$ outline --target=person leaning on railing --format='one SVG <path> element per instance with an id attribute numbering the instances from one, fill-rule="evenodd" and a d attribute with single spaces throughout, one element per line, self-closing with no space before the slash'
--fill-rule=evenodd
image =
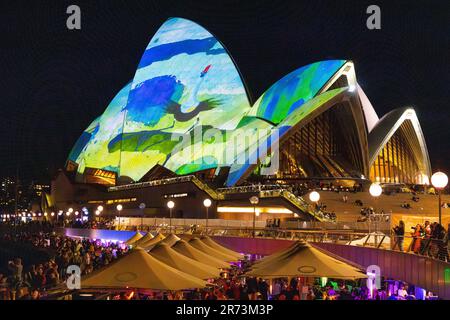
<path id="1" fill-rule="evenodd" d="M 393 228 L 395 239 L 394 245 L 392 249 L 395 250 L 398 246 L 399 251 L 403 252 L 403 246 L 405 229 L 405 225 L 403 221 L 404 220 L 400 220 L 399 225 Z"/>

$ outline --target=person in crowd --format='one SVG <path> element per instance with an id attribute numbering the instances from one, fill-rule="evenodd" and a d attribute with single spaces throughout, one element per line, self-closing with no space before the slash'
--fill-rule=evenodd
<path id="1" fill-rule="evenodd" d="M 412 248 L 414 253 L 419 254 L 420 252 L 421 247 L 422 237 L 423 232 L 422 227 L 420 224 L 417 224 L 415 228 L 412 229 L 414 230 L 411 234 L 413 238 Z"/>
<path id="2" fill-rule="evenodd" d="M 258 291 L 258 283 L 256 277 L 251 277 L 247 279 L 248 292 L 250 300 L 256 300 L 256 295 Z"/>
<path id="3" fill-rule="evenodd" d="M 30 290 L 29 289 L 28 293 L 19 298 L 19 300 L 39 300 L 41 296 L 41 295 L 38 289 L 34 288 Z"/>
<path id="4" fill-rule="evenodd" d="M 401 284 L 397 292 L 397 295 L 399 299 L 405 300 L 408 295 L 408 293 L 404 284 Z"/>
<path id="5" fill-rule="evenodd" d="M 402 205 L 401 206 L 402 208 L 407 209 L 411 209 L 412 208 L 410 204 L 405 201 L 404 201 Z"/>
<path id="6" fill-rule="evenodd" d="M 259 277 L 258 284 L 258 291 L 261 295 L 263 300 L 268 300 L 268 291 L 269 287 L 267 283 L 264 279 L 260 278 Z"/>
<path id="7" fill-rule="evenodd" d="M 20 258 L 16 258 L 12 261 L 9 261 L 8 266 L 8 268 L 10 272 L 10 278 L 13 280 L 18 281 L 22 281 L 22 276 L 23 268 L 22 261 Z"/>
<path id="8" fill-rule="evenodd" d="M 403 220 L 400 220 L 398 226 L 394 227 L 393 232 L 394 230 L 394 245 L 393 250 L 395 250 L 398 246 L 399 251 L 403 252 L 403 248 L 405 229 L 405 225 Z"/>

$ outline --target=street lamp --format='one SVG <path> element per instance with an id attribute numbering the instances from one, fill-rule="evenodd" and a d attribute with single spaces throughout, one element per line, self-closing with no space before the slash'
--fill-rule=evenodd
<path id="1" fill-rule="evenodd" d="M 209 220 L 208 210 L 212 203 L 210 199 L 208 198 L 203 201 L 203 205 L 205 206 L 206 210 L 206 234 L 208 234 L 208 218 Z"/>
<path id="2" fill-rule="evenodd" d="M 120 230 L 121 216 L 121 212 L 123 208 L 124 207 L 120 204 L 119 203 L 116 207 L 117 211 L 118 211 L 119 219 L 118 226 L 118 230 Z"/>
<path id="3" fill-rule="evenodd" d="M 139 204 L 139 208 L 141 211 L 141 230 L 143 230 L 143 224 L 144 210 L 146 206 L 146 204 L 145 203 L 141 203 Z"/>
<path id="4" fill-rule="evenodd" d="M 309 195 L 310 202 L 311 201 L 317 203 L 320 199 L 320 194 L 316 191 L 312 191 Z"/>
<path id="5" fill-rule="evenodd" d="M 253 238 L 255 237 L 256 221 L 256 206 L 259 202 L 259 198 L 256 196 L 251 196 L 249 200 L 250 202 L 253 206 L 254 211 L 253 214 L 253 230 L 252 234 Z"/>
<path id="6" fill-rule="evenodd" d="M 437 189 L 438 197 L 438 204 L 439 224 L 443 225 L 442 224 L 442 220 L 441 203 L 441 191 L 447 186 L 448 182 L 448 178 L 446 174 L 442 172 L 437 172 L 433 174 L 431 178 L 431 182 L 435 189 Z"/>
<path id="7" fill-rule="evenodd" d="M 57 219 L 57 223 L 59 226 L 59 217 L 63 215 L 63 210 L 59 210 L 56 218 Z M 64 217 L 62 217 L 63 221 L 64 223 Z"/>
<path id="8" fill-rule="evenodd" d="M 378 197 L 382 194 L 382 187 L 377 183 L 372 183 L 369 189 L 369 193 L 375 200 L 376 208 L 378 205 L 377 201 Z M 368 223 L 369 229 L 369 236 L 370 238 L 371 227 L 371 221 L 370 210 L 369 213 L 369 225 Z M 375 242 L 377 242 L 376 239 L 375 237 Z M 374 211 L 378 209 L 377 207 Z M 391 217 L 389 220 L 391 221 Z M 376 231 L 378 231 L 377 229 Z M 375 244 L 376 246 L 376 243 Z"/>
<path id="9" fill-rule="evenodd" d="M 315 203 L 315 206 L 314 211 L 318 211 L 318 202 L 320 199 L 320 195 L 317 191 L 313 191 L 309 194 L 309 198 L 311 202 Z M 312 226 L 315 227 L 315 221 L 313 219 L 312 223 Z"/>
<path id="10" fill-rule="evenodd" d="M 100 220 L 96 218 L 99 217 L 103 211 L 104 210 L 103 206 L 99 205 L 97 208 L 96 212 L 95 210 L 96 220 Z"/>
<path id="11" fill-rule="evenodd" d="M 172 232 L 172 209 L 174 208 L 175 204 L 174 202 L 170 200 L 170 201 L 167 202 L 167 206 L 169 209 L 170 213 L 169 222 L 170 232 Z"/>
<path id="12" fill-rule="evenodd" d="M 369 189 L 369 192 L 371 196 L 375 197 L 375 198 L 380 196 L 382 193 L 382 187 L 377 183 L 372 183 Z"/>

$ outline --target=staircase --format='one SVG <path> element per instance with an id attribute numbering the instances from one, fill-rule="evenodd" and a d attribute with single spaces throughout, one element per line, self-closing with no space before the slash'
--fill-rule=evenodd
<path id="1" fill-rule="evenodd" d="M 280 197 L 284 199 L 304 213 L 310 216 L 315 220 L 322 222 L 328 220 L 321 211 L 317 211 L 313 210 L 309 204 L 302 198 L 295 195 L 289 191 L 284 189 L 277 190 L 273 190 L 261 191 L 258 196 L 261 198 Z"/>

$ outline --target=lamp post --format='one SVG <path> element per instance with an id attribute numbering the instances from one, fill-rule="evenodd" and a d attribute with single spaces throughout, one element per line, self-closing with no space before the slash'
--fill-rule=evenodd
<path id="1" fill-rule="evenodd" d="M 442 225 L 441 198 L 441 191 L 447 186 L 448 182 L 448 178 L 446 174 L 442 172 L 437 172 L 432 175 L 431 180 L 432 185 L 437 189 L 438 197 L 438 206 L 439 224 Z"/>
<path id="2" fill-rule="evenodd" d="M 315 203 L 317 208 L 318 201 L 320 200 L 320 194 L 316 191 L 312 191 L 309 195 L 309 197 L 310 201 Z"/>
<path id="3" fill-rule="evenodd" d="M 67 219 L 69 219 L 69 218 L 71 214 L 70 208 L 71 209 L 72 209 L 73 212 L 73 209 L 71 208 L 70 207 L 69 211 L 66 212 Z M 63 225 L 65 226 L 65 222 L 66 220 L 64 217 L 63 221 Z"/>
<path id="4" fill-rule="evenodd" d="M 64 214 L 63 210 L 59 210 L 57 214 L 57 223 L 59 226 L 59 217 L 62 216 L 63 222 L 64 222 L 63 212 Z"/>
<path id="5" fill-rule="evenodd" d="M 140 229 L 143 230 L 143 224 L 144 210 L 146 206 L 146 204 L 145 203 L 141 203 L 139 204 L 139 208 L 141 211 L 141 225 Z"/>
<path id="6" fill-rule="evenodd" d="M 123 208 L 124 207 L 120 204 L 119 203 L 116 207 L 116 208 L 118 212 L 119 221 L 118 224 L 118 230 L 120 230 L 121 218 L 121 212 Z"/>
<path id="7" fill-rule="evenodd" d="M 99 205 L 97 208 L 96 212 L 95 210 L 96 220 L 98 217 L 98 221 L 100 222 L 100 218 L 99 217 L 103 211 L 104 209 L 102 205 Z"/>
<path id="8" fill-rule="evenodd" d="M 252 235 L 253 239 L 255 237 L 256 221 L 256 206 L 259 202 L 259 198 L 256 196 L 251 196 L 249 200 L 250 202 L 253 206 L 254 211 L 253 214 L 253 230 Z"/>
<path id="9" fill-rule="evenodd" d="M 376 205 L 376 207 L 378 206 L 377 200 L 378 198 L 382 193 L 382 187 L 377 183 L 372 183 L 369 189 L 369 192 L 372 197 L 374 197 Z M 370 238 L 371 226 L 371 218 L 369 213 L 369 236 Z M 374 208 L 377 210 L 378 208 Z M 377 231 L 379 230 L 374 230 Z M 374 239 L 377 240 L 376 238 Z M 391 220 L 390 218 L 389 220 Z M 376 242 L 378 241 L 374 241 Z M 375 244 L 376 246 L 376 243 Z"/>
<path id="10" fill-rule="evenodd" d="M 315 203 L 315 210 L 313 211 L 316 211 L 318 207 L 318 202 L 320 199 L 320 195 L 317 191 L 313 191 L 309 194 L 309 198 L 311 202 Z M 314 219 L 312 223 L 313 228 L 315 228 L 315 221 Z"/>
<path id="11" fill-rule="evenodd" d="M 208 198 L 203 201 L 203 205 L 205 206 L 206 210 L 206 226 L 205 231 L 206 229 L 206 234 L 208 234 L 208 226 L 209 214 L 208 210 L 212 203 L 210 199 L 209 200 Z"/>
<path id="12" fill-rule="evenodd" d="M 170 200 L 170 201 L 167 202 L 167 206 L 169 209 L 169 225 L 170 233 L 172 233 L 172 209 L 174 208 L 175 204 L 174 202 Z"/>

